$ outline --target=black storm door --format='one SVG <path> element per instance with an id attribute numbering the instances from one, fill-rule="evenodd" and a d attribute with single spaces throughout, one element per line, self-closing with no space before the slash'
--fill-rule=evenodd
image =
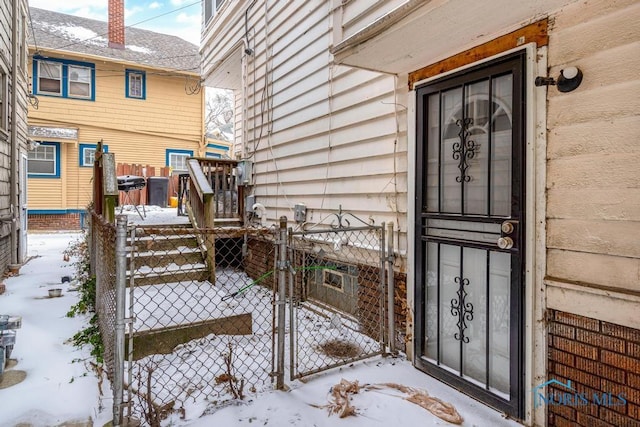
<path id="1" fill-rule="evenodd" d="M 518 418 L 523 418 L 524 357 L 523 352 L 525 217 L 524 212 L 524 147 L 524 52 L 426 84 L 417 89 L 416 246 L 416 366 L 487 404 Z"/>

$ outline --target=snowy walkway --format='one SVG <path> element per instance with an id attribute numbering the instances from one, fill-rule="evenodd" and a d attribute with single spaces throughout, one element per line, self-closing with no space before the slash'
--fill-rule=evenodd
<path id="1" fill-rule="evenodd" d="M 68 291 L 68 285 L 59 283 L 62 276 L 74 274 L 72 264 L 63 261 L 62 252 L 79 235 L 66 233 L 29 235 L 29 254 L 35 257 L 22 267 L 19 276 L 4 279 L 8 291 L 0 297 L 0 313 L 21 315 L 23 319 L 12 357 L 18 360 L 14 369 L 26 371 L 27 377 L 22 383 L 0 390 L 0 427 L 13 426 L 22 423 L 38 426 L 52 426 L 71 421 L 85 421 L 92 417 L 95 426 L 101 426 L 111 419 L 110 389 L 106 379 L 102 387 L 106 396 L 99 399 L 97 378 L 87 371 L 83 363 L 72 362 L 87 357 L 88 349 L 81 352 L 65 342 L 83 326 L 83 318 L 68 318 L 64 316 L 77 297 L 75 293 Z M 229 427 L 240 426 L 348 427 L 371 426 L 432 426 L 451 425 L 419 407 L 402 399 L 389 390 L 366 391 L 354 396 L 353 403 L 358 415 L 342 419 L 328 415 L 326 409 L 319 409 L 310 405 L 324 405 L 328 402 L 330 388 L 343 378 L 352 381 L 357 380 L 361 384 L 391 382 L 425 389 L 431 395 L 453 404 L 465 420 L 463 426 L 519 426 L 515 422 L 506 420 L 498 413 L 420 372 L 405 360 L 376 358 L 313 377 L 305 383 L 299 381 L 287 382 L 291 388 L 290 392 L 267 391 L 240 405 L 224 407 L 207 416 L 204 407 L 187 415 L 187 419 L 182 420 L 176 415 L 166 421 L 174 426 L 208 427 L 213 425 Z M 47 298 L 48 288 L 62 287 L 62 298 Z"/>

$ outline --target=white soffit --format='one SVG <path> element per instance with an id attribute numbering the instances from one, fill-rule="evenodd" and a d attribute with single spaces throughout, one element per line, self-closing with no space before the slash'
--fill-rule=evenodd
<path id="1" fill-rule="evenodd" d="M 209 87 L 221 88 L 235 90 L 241 89 L 242 85 L 242 49 L 237 48 L 217 64 L 212 67 L 211 71 L 205 79 L 205 85 Z"/>
<path id="2" fill-rule="evenodd" d="M 459 0 L 433 0 L 422 2 L 422 6 L 409 8 L 412 1 L 390 13 L 388 17 L 382 17 L 338 44 L 332 49 L 337 63 L 398 74 L 411 72 L 460 52 L 488 41 L 546 17 L 563 6 L 577 0 L 485 0 L 481 1 Z"/>

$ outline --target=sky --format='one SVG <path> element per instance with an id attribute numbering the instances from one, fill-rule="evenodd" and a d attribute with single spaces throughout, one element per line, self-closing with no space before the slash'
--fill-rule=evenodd
<path id="1" fill-rule="evenodd" d="M 21 268 L 17 276 L 5 278 L 6 292 L 0 296 L 0 313 L 22 316 L 22 326 L 17 330 L 15 346 L 11 355 L 11 362 L 4 376 L 14 378 L 20 372 L 26 375 L 25 380 L 6 388 L 0 381 L 0 427 L 14 426 L 21 423 L 41 427 L 92 420 L 94 426 L 102 426 L 110 420 L 113 401 L 109 383 L 105 377 L 100 383 L 95 374 L 87 369 L 89 348 L 78 349 L 69 344 L 69 338 L 86 324 L 88 318 L 84 316 L 69 318 L 65 314 L 77 300 L 79 294 L 71 289 L 75 285 L 73 259 L 65 261 L 63 251 L 81 236 L 77 233 L 30 233 L 28 239 L 29 260 Z M 423 408 L 406 400 L 408 395 L 384 384 L 392 383 L 425 391 L 431 396 L 451 404 L 463 419 L 462 426 L 471 427 L 477 426 L 516 427 L 521 425 L 419 371 L 401 354 L 398 358 L 378 356 L 306 378 L 305 382 L 285 379 L 288 391 L 265 390 L 222 406 L 186 404 L 184 416 L 174 412 L 162 425 L 178 427 L 245 426 L 333 427 L 454 426 Z M 364 387 L 350 399 L 356 415 L 341 419 L 335 414 L 330 415 L 327 406 L 332 399 L 332 391 L 343 379 L 361 386 L 368 384 L 376 387 Z M 183 222 L 185 217 L 176 217 L 174 208 L 147 207 L 144 223 L 165 224 Z M 129 221 L 137 223 L 142 221 L 134 210 L 127 206 Z M 48 289 L 62 289 L 60 297 L 48 298 Z M 71 276 L 72 282 L 62 282 L 63 276 Z"/>
<path id="2" fill-rule="evenodd" d="M 178 36 L 194 44 L 199 45 L 200 39 L 201 13 L 201 0 L 125 0 L 125 25 Z M 97 20 L 107 21 L 108 13 L 108 0 L 29 0 L 29 6 Z"/>

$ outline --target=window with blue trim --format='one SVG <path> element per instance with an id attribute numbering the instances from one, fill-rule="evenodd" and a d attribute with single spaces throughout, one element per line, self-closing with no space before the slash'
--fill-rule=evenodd
<path id="1" fill-rule="evenodd" d="M 78 99 L 95 100 L 95 68 L 94 64 L 76 61 L 64 60 L 36 57 L 33 62 L 34 90 L 36 94 Z"/>
<path id="2" fill-rule="evenodd" d="M 28 152 L 28 161 L 27 168 L 29 177 L 58 178 L 60 177 L 60 144 L 53 142 L 38 142 L 38 145 L 32 150 Z"/>
<path id="3" fill-rule="evenodd" d="M 83 144 L 82 142 L 79 146 L 79 165 L 82 167 L 92 167 L 95 160 L 95 153 L 97 148 L 97 144 Z M 103 144 L 103 152 L 108 152 L 108 146 Z"/>
<path id="4" fill-rule="evenodd" d="M 125 74 L 126 78 L 126 98 L 146 99 L 146 75 L 144 71 L 132 70 L 126 70 Z"/>
<path id="5" fill-rule="evenodd" d="M 177 172 L 185 172 L 188 170 L 187 165 L 187 159 L 193 156 L 193 150 L 188 150 L 166 149 L 166 165 L 171 167 L 172 171 Z"/>

